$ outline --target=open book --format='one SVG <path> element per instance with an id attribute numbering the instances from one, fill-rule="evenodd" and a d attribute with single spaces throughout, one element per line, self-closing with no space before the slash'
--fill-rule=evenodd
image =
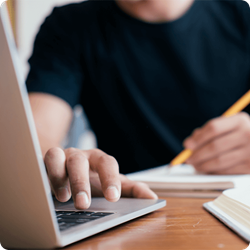
<path id="1" fill-rule="evenodd" d="M 250 183 L 244 188 L 240 188 L 230 189 L 223 192 L 218 198 L 211 202 L 206 203 L 203 205 L 205 209 L 212 213 L 215 216 L 230 228 L 236 232 L 250 243 L 250 187 Z"/>
<path id="2" fill-rule="evenodd" d="M 209 198 L 214 198 L 219 196 L 223 190 L 236 187 L 243 187 L 249 183 L 250 183 L 250 175 L 208 175 L 197 173 L 191 165 L 187 165 L 183 164 L 171 168 L 167 165 L 127 175 L 128 178 L 132 180 L 145 182 L 149 185 L 152 190 L 156 192 L 159 196 L 186 197 Z"/>

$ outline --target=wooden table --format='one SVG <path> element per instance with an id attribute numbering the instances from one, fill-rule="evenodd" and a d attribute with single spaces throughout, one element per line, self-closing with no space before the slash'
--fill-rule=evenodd
<path id="1" fill-rule="evenodd" d="M 245 249 L 249 244 L 243 240 L 202 208 L 202 204 L 211 200 L 208 199 L 174 198 L 167 198 L 167 206 L 164 208 L 134 220 L 126 223 L 104 232 L 64 248 L 70 250 L 75 250 L 79 249 L 84 250 L 144 250 L 159 250 L 163 249 L 180 250 L 210 250 L 214 249 L 237 250 Z"/>

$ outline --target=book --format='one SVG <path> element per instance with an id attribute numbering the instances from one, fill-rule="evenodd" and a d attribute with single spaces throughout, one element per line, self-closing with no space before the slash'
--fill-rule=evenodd
<path id="1" fill-rule="evenodd" d="M 230 228 L 234 231 L 244 239 L 250 242 L 250 187 L 248 183 L 248 186 L 226 190 L 217 198 L 213 201 L 204 204 L 203 207 Z"/>
<path id="2" fill-rule="evenodd" d="M 177 166 L 169 168 L 169 165 L 165 165 L 160 167 L 155 168 L 130 174 L 126 176 L 131 180 L 144 182 L 149 185 L 149 187 L 161 197 L 186 197 L 209 198 L 213 198 L 217 197 L 225 190 L 230 188 L 241 187 L 247 185 L 250 181 L 250 175 L 209 175 L 198 173 L 192 165 L 182 164 Z"/>

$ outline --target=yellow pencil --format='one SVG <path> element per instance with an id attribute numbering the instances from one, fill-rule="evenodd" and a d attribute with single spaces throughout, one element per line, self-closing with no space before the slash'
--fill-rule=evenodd
<path id="1" fill-rule="evenodd" d="M 222 116 L 227 117 L 234 115 L 239 112 L 243 110 L 250 102 L 250 90 L 245 94 L 235 103 L 224 113 L 223 114 Z M 179 154 L 171 161 L 170 166 L 173 166 L 181 164 L 185 162 L 192 154 L 192 150 L 188 149 L 185 149 Z"/>

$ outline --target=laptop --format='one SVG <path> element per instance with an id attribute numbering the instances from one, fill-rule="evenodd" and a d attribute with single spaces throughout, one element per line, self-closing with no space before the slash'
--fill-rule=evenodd
<path id="1" fill-rule="evenodd" d="M 18 62 L 18 56 L 8 16 L 6 2 L 0 7 L 0 200 L 1 204 L 0 209 L 0 242 L 3 247 L 7 249 L 12 248 L 35 249 L 33 248 L 48 249 L 62 247 L 146 214 L 165 206 L 166 200 L 133 199 L 121 198 L 118 202 L 114 203 L 109 202 L 102 198 L 93 198 L 90 208 L 84 211 L 79 211 L 75 209 L 72 201 L 65 203 L 57 202 L 53 200 L 34 123 L 25 83 L 21 68 Z"/>

